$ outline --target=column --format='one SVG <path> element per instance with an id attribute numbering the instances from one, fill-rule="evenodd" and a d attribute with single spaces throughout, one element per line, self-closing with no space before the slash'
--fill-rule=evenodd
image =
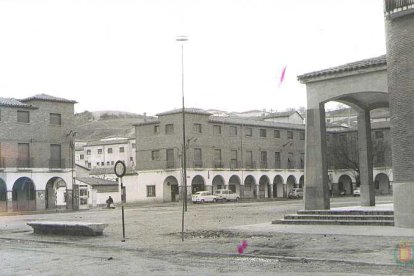
<path id="1" fill-rule="evenodd" d="M 391 140 L 392 152 L 393 182 L 393 194 L 395 226 L 399 227 L 414 228 L 414 133 L 414 53 L 414 16 L 408 12 L 413 11 L 413 7 L 409 7 L 407 2 L 408 14 L 403 11 L 394 14 L 394 18 L 387 18 L 386 23 L 387 59 L 388 87 L 390 107 Z"/>
<path id="2" fill-rule="evenodd" d="M 273 198 L 273 184 L 268 183 L 270 184 L 268 184 L 269 186 L 268 192 L 270 192 L 270 195 L 269 193 L 268 198 Z"/>
<path id="3" fill-rule="evenodd" d="M 242 200 L 244 197 L 244 187 L 245 189 L 244 185 L 241 185 L 239 186 L 240 190 L 240 194 L 239 195 Z"/>
<path id="4" fill-rule="evenodd" d="M 12 195 L 12 191 L 7 191 L 7 211 L 9 212 L 13 211 L 13 206 Z"/>
<path id="5" fill-rule="evenodd" d="M 309 107 L 307 110 L 306 136 L 305 163 L 305 183 L 306 183 L 304 196 L 305 206 L 305 210 L 317 210 L 330 209 L 330 200 L 328 182 L 328 176 L 326 158 L 326 136 L 325 115 L 324 104 L 319 104 L 316 108 Z"/>
<path id="6" fill-rule="evenodd" d="M 362 110 L 358 112 L 358 143 L 359 161 L 360 179 L 360 183 L 361 195 L 360 193 L 361 206 L 375 206 L 375 193 L 373 179 L 372 151 L 371 137 L 371 133 L 370 114 L 368 110 Z"/>

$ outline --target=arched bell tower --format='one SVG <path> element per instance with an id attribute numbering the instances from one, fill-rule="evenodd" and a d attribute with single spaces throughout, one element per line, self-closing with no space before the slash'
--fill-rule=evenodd
<path id="1" fill-rule="evenodd" d="M 394 183 L 393 182 L 394 205 L 395 225 L 398 227 L 414 228 L 414 113 L 414 0 L 384 0 L 385 23 L 386 29 L 387 62 L 388 87 L 391 118 L 392 160 Z"/>

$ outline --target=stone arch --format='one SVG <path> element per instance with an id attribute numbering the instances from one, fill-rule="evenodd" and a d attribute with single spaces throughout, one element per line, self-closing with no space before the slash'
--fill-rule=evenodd
<path id="1" fill-rule="evenodd" d="M 218 175 L 214 176 L 214 177 L 212 181 L 212 191 L 213 195 L 218 189 L 224 189 L 225 187 L 225 181 L 223 177 L 224 176 Z"/>
<path id="2" fill-rule="evenodd" d="M 377 194 L 389 194 L 390 192 L 390 183 L 389 178 L 386 174 L 382 173 L 380 173 L 375 176 L 375 180 L 374 182 L 375 186 L 375 190 Z"/>
<path id="3" fill-rule="evenodd" d="M 178 201 L 179 197 L 179 192 L 178 181 L 176 177 L 172 176 L 167 176 L 169 177 L 166 177 L 163 183 L 163 201 L 166 202 L 173 202 Z"/>
<path id="4" fill-rule="evenodd" d="M 240 189 L 241 181 L 238 175 L 232 175 L 229 180 L 229 190 L 230 190 L 237 194 L 241 197 L 243 196 Z"/>
<path id="5" fill-rule="evenodd" d="M 65 208 L 66 206 L 66 198 L 65 200 L 66 194 L 67 186 L 65 181 L 62 178 L 58 177 L 52 177 L 47 183 L 45 189 L 45 208 L 48 209 L 52 209 L 64 206 Z"/>
<path id="6" fill-rule="evenodd" d="M 266 175 L 262 175 L 259 180 L 259 198 L 263 198 L 270 197 L 269 188 L 270 181 L 268 176 Z"/>
<path id="7" fill-rule="evenodd" d="M 273 183 L 273 189 L 274 197 L 286 197 L 286 194 L 285 185 L 283 185 L 284 181 L 282 176 L 278 175 L 277 174 L 274 178 Z"/>
<path id="8" fill-rule="evenodd" d="M 299 180 L 299 188 L 304 188 L 305 183 L 304 182 L 304 175 L 302 175 Z"/>
<path id="9" fill-rule="evenodd" d="M 294 188 L 296 187 L 296 180 L 295 176 L 291 175 L 287 178 L 286 183 L 287 192 L 288 191 L 289 191 Z"/>
<path id="10" fill-rule="evenodd" d="M 36 191 L 35 186 L 33 182 L 30 178 L 26 177 L 19 177 L 15 182 L 12 189 L 12 206 L 14 211 L 19 211 L 36 210 Z"/>
<path id="11" fill-rule="evenodd" d="M 197 175 L 192 179 L 191 186 L 192 192 L 193 194 L 199 191 L 204 191 L 205 189 L 205 183 L 204 179 L 201 175 Z"/>
<path id="12" fill-rule="evenodd" d="M 332 193 L 335 195 L 339 195 L 343 194 L 348 195 L 352 195 L 353 193 L 352 178 L 348 175 L 344 174 L 346 175 L 341 175 L 338 180 L 337 187 L 335 190 L 335 186 L 337 185 L 333 185 L 333 189 Z"/>
<path id="13" fill-rule="evenodd" d="M 0 212 L 7 211 L 7 186 L 3 179 L 0 178 Z"/>
<path id="14" fill-rule="evenodd" d="M 257 196 L 256 186 L 256 182 L 255 178 L 251 175 L 247 175 L 244 181 L 244 197 L 247 198 L 256 198 Z"/>

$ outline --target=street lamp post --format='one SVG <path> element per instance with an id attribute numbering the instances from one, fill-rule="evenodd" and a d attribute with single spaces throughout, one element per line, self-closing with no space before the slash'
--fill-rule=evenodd
<path id="1" fill-rule="evenodd" d="M 183 202 L 182 223 L 182 241 L 184 241 L 184 211 L 187 211 L 187 183 L 186 160 L 186 150 L 185 127 L 185 112 L 184 89 L 184 42 L 188 41 L 188 38 L 185 36 L 177 36 L 176 41 L 181 43 L 181 66 L 182 72 L 181 70 L 182 79 L 181 77 L 182 83 L 182 129 L 183 147 L 182 158 L 183 182 L 184 187 L 183 188 Z"/>

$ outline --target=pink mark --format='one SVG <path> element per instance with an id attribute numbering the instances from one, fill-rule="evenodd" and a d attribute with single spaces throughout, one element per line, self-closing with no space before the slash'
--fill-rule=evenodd
<path id="1" fill-rule="evenodd" d="M 237 250 L 239 254 L 242 254 L 246 248 L 247 248 L 248 244 L 246 240 L 244 240 L 241 242 L 242 243 L 237 245 Z"/>
<path id="2" fill-rule="evenodd" d="M 279 88 L 284 80 L 285 76 L 285 74 L 287 66 L 284 66 L 284 67 L 281 74 L 279 82 Z"/>

